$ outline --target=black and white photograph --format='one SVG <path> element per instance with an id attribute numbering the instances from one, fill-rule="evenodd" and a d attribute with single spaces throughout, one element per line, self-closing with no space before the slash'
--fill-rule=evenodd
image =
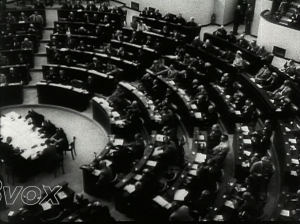
<path id="1" fill-rule="evenodd" d="M 231 222 L 300 221 L 300 0 L 0 0 L 0 223 L 49 223 L 72 222 L 107 223 L 118 221 L 135 221 L 157 223 L 177 221 L 226 221 Z"/>

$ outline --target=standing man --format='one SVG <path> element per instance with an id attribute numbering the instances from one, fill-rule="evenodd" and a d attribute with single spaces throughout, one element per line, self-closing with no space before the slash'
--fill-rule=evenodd
<path id="1" fill-rule="evenodd" d="M 235 35 L 239 34 L 237 33 L 238 29 L 238 28 L 241 22 L 243 15 L 241 8 L 241 7 L 242 6 L 238 5 L 234 13 L 233 28 L 233 34 Z"/>
<path id="2" fill-rule="evenodd" d="M 248 7 L 245 13 L 245 19 L 244 17 L 245 25 L 245 34 L 250 35 L 251 27 L 252 22 L 254 13 L 252 6 L 249 4 L 248 3 Z"/>

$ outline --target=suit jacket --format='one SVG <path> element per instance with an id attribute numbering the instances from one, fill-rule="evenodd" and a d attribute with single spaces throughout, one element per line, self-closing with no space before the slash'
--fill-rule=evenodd
<path id="1" fill-rule="evenodd" d="M 45 23 L 44 22 L 44 20 L 42 16 L 40 15 L 36 15 L 34 14 L 29 17 L 30 19 L 30 21 L 42 23 L 41 24 Z"/>
<path id="2" fill-rule="evenodd" d="M 19 21 L 28 21 L 29 20 L 27 16 L 20 16 L 19 19 Z"/>
<path id="3" fill-rule="evenodd" d="M 6 18 L 7 23 L 11 24 L 9 23 L 15 23 L 16 21 L 15 17 L 13 16 L 9 17 Z"/>
<path id="4" fill-rule="evenodd" d="M 89 5 L 86 7 L 86 11 L 97 11 L 98 10 L 96 6 L 94 5 Z"/>
<path id="5" fill-rule="evenodd" d="M 67 48 L 74 49 L 76 48 L 76 41 L 73 39 L 67 39 L 65 42 L 64 46 Z"/>
<path id="6" fill-rule="evenodd" d="M 73 6 L 73 9 L 77 9 L 78 10 L 79 9 L 84 10 L 84 7 L 81 5 L 77 5 L 77 4 Z"/>
<path id="7" fill-rule="evenodd" d="M 10 83 L 17 83 L 23 80 L 20 78 L 22 77 L 21 75 L 17 73 L 12 73 L 14 74 L 9 73 L 6 77 L 7 77 L 7 82 Z"/>
<path id="8" fill-rule="evenodd" d="M 29 42 L 22 42 L 21 47 L 21 49 L 32 49 L 33 47 L 33 45 L 31 41 L 27 41 Z"/>

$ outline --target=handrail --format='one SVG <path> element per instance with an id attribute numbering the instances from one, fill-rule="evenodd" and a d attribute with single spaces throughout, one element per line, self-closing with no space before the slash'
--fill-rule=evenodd
<path id="1" fill-rule="evenodd" d="M 265 10 L 261 12 L 260 17 L 261 17 L 267 21 L 274 24 L 286 27 L 292 29 L 296 30 L 300 32 L 300 29 L 298 29 L 295 27 L 293 27 L 286 25 L 278 23 L 272 15 L 271 16 L 270 10 Z"/>

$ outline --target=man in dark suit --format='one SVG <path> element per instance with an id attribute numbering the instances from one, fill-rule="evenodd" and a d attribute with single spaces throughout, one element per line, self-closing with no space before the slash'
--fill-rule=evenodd
<path id="1" fill-rule="evenodd" d="M 95 5 L 94 1 L 89 1 L 88 5 L 86 7 L 86 11 L 98 11 L 97 7 Z"/>
<path id="2" fill-rule="evenodd" d="M 162 14 L 158 11 L 160 10 L 156 9 L 155 12 L 150 16 L 155 19 L 160 20 L 162 19 Z"/>
<path id="3" fill-rule="evenodd" d="M 28 65 L 29 63 L 28 58 L 21 53 L 19 53 L 16 60 L 16 64 L 24 64 Z"/>
<path id="4" fill-rule="evenodd" d="M 115 56 L 116 54 L 116 50 L 112 48 L 110 43 L 109 42 L 105 48 L 104 46 L 104 52 L 102 52 L 108 55 Z"/>
<path id="5" fill-rule="evenodd" d="M 21 49 L 26 49 L 24 50 L 30 49 L 28 50 L 33 50 L 33 45 L 31 41 L 27 38 L 25 38 L 23 42 L 21 44 Z"/>
<path id="6" fill-rule="evenodd" d="M 251 24 L 253 19 L 254 13 L 252 6 L 249 4 L 248 3 L 248 7 L 245 13 L 245 19 L 244 17 L 245 27 L 245 34 L 251 35 L 250 34 L 251 28 Z"/>
<path id="7" fill-rule="evenodd" d="M 55 125 L 50 121 L 49 120 L 45 120 L 42 124 L 42 126 L 40 130 L 39 129 L 39 133 L 41 133 L 41 138 L 50 138 L 55 134 L 57 129 Z"/>
<path id="8" fill-rule="evenodd" d="M 54 68 L 52 67 L 51 66 L 49 70 L 46 74 L 46 81 L 49 82 L 57 82 L 58 76 L 57 71 L 54 71 Z"/>
<path id="9" fill-rule="evenodd" d="M 76 0 L 75 5 L 74 4 L 73 9 L 80 10 L 84 10 L 84 7 L 81 5 L 79 0 Z"/>
<path id="10" fill-rule="evenodd" d="M 36 3 L 34 5 L 34 9 L 39 9 L 44 10 L 45 8 L 44 4 L 39 1 L 41 0 L 36 0 Z"/>
<path id="11" fill-rule="evenodd" d="M 88 65 L 87 68 L 91 70 L 100 71 L 102 68 L 102 66 L 98 59 L 95 57 L 92 59 L 94 61 Z"/>
<path id="12" fill-rule="evenodd" d="M 78 21 L 78 17 L 75 17 L 77 16 L 73 13 L 75 12 L 70 12 L 70 13 L 68 17 L 68 21 L 74 22 Z"/>
<path id="13" fill-rule="evenodd" d="M 10 68 L 9 70 L 9 74 L 7 76 L 7 83 L 18 83 L 22 81 L 22 77 L 21 79 L 22 76 L 18 73 L 16 72 L 14 68 Z"/>
<path id="14" fill-rule="evenodd" d="M 9 62 L 6 56 L 2 55 L 1 51 L 0 53 L 0 66 L 5 66 L 9 64 Z"/>
<path id="15" fill-rule="evenodd" d="M 185 26 L 186 22 L 187 21 L 183 18 L 181 13 L 179 13 L 179 15 L 175 18 L 175 22 L 180 25 L 183 26 Z"/>
<path id="16" fill-rule="evenodd" d="M 41 127 L 43 122 L 44 122 L 44 116 L 38 113 L 31 109 L 30 109 L 25 117 L 25 121 L 26 120 L 30 118 L 31 120 L 30 124 L 32 124 L 36 127 Z"/>
<path id="17" fill-rule="evenodd" d="M 15 23 L 16 21 L 15 17 L 11 15 L 13 14 L 9 13 L 8 14 L 8 15 L 6 19 L 6 21 L 9 25 L 11 23 Z"/>
<path id="18" fill-rule="evenodd" d="M 18 21 L 22 21 L 27 22 L 29 19 L 25 14 L 24 12 L 21 12 L 21 16 L 20 14 Z"/>
<path id="19" fill-rule="evenodd" d="M 89 92 L 91 96 L 95 93 L 97 87 L 96 86 L 94 80 L 93 82 L 93 78 L 92 76 L 88 76 L 88 78 L 86 82 L 84 82 L 83 87 L 83 88 Z"/>
<path id="20" fill-rule="evenodd" d="M 64 65 L 69 66 L 67 67 L 71 67 L 75 65 L 75 63 L 72 59 L 70 55 L 66 55 L 65 58 Z"/>
<path id="21" fill-rule="evenodd" d="M 67 0 L 65 4 L 62 5 L 61 9 L 69 10 L 73 9 L 73 7 L 70 0 Z"/>
<path id="22" fill-rule="evenodd" d="M 75 49 L 77 44 L 76 45 L 76 41 L 69 35 L 68 34 L 66 41 L 65 40 L 65 45 L 63 45 L 67 48 L 71 49 Z"/>
<path id="23" fill-rule="evenodd" d="M 238 29 L 238 28 L 243 18 L 242 19 L 243 15 L 242 10 L 241 11 L 241 7 L 242 6 L 238 5 L 234 12 L 233 27 L 233 34 L 235 35 L 239 34 L 237 33 Z"/>

